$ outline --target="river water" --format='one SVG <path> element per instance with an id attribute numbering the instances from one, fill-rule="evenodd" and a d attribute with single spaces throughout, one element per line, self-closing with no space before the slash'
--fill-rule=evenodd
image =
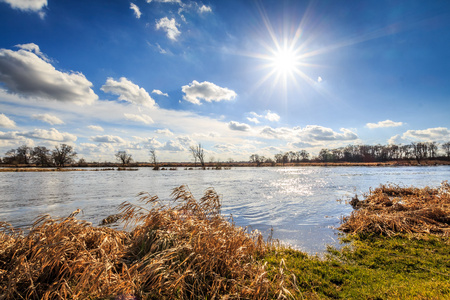
<path id="1" fill-rule="evenodd" d="M 150 168 L 141 168 L 135 171 L 63 172 L 38 172 L 0 173 L 0 221 L 8 222 L 17 227 L 27 228 L 38 215 L 48 213 L 55 217 L 64 217 L 79 208 L 84 212 L 77 217 L 98 224 L 103 218 L 118 212 L 117 207 L 123 201 L 138 202 L 137 193 L 144 191 L 152 195 L 158 195 L 160 199 L 170 199 L 171 190 L 181 185 L 187 185 L 196 198 L 200 198 L 208 187 L 213 187 L 222 198 L 222 214 L 226 216 L 232 215 L 237 225 L 261 231 L 266 237 L 273 231 L 273 237 L 296 248 L 311 254 L 324 252 L 327 245 L 337 245 L 338 235 L 334 227 L 339 226 L 341 217 L 351 214 L 352 208 L 344 202 L 356 194 L 360 195 L 382 184 L 391 183 L 403 186 L 439 186 L 442 181 L 450 179 L 450 166 L 422 167 L 344 167 L 234 168 L 230 170 L 185 170 L 180 168 L 176 171 L 154 171 Z"/>

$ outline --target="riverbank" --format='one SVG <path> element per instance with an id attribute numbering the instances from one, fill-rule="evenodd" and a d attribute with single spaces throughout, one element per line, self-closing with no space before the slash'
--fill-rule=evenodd
<path id="1" fill-rule="evenodd" d="M 293 163 L 262 163 L 258 165 L 254 163 L 242 162 L 205 163 L 205 169 L 210 170 L 226 170 L 231 168 L 248 167 L 336 167 L 390 167 L 413 166 L 439 166 L 450 165 L 450 160 L 424 160 L 419 163 L 415 160 L 399 160 L 401 161 L 378 162 L 323 162 L 309 161 Z M 122 170 L 136 170 L 136 168 L 152 168 L 157 171 L 165 171 L 202 169 L 198 164 L 190 163 L 179 163 L 172 162 L 168 163 L 160 163 L 156 169 L 153 164 L 147 163 L 133 163 L 125 166 L 120 164 L 112 163 L 93 163 L 75 164 L 67 166 L 63 168 L 47 167 L 40 167 L 33 165 L 6 165 L 0 166 L 0 172 L 41 172 L 74 171 L 99 171 Z"/>
<path id="2" fill-rule="evenodd" d="M 343 229 L 355 233 L 342 237 L 346 245 L 340 250 L 329 248 L 325 258 L 309 256 L 301 252 L 280 246 L 274 241 L 264 241 L 258 232 L 249 233 L 220 215 L 220 198 L 213 189 L 208 189 L 199 201 L 183 185 L 172 192 L 174 203 L 162 204 L 157 197 L 142 193 L 140 204 L 123 203 L 117 219 L 131 226 L 132 230 L 122 231 L 103 226 L 96 226 L 77 219 L 78 210 L 66 218 L 56 219 L 44 215 L 36 221 L 31 231 L 24 233 L 4 223 L 0 223 L 0 294 L 6 299 L 28 298 L 99 299 L 164 299 L 233 298 L 274 299 L 280 296 L 295 299 L 418 299 L 444 299 L 450 297 L 449 262 L 450 243 L 448 236 L 450 204 L 450 187 L 445 181 L 440 187 L 419 189 L 383 186 L 367 194 L 348 219 L 359 220 L 362 231 Z M 428 202 L 441 209 L 443 213 L 430 212 L 421 219 L 418 229 L 396 226 L 401 215 L 393 216 L 390 212 L 426 211 Z M 383 211 L 381 220 L 369 215 L 370 210 Z M 410 233 L 399 233 L 394 228 L 399 228 Z M 433 233 L 426 233 L 427 228 L 434 228 Z M 382 227 L 382 231 L 373 230 Z"/>
<path id="3" fill-rule="evenodd" d="M 41 168 L 31 167 L 23 168 L 25 167 L 22 167 L 18 168 L 0 168 L 0 172 L 60 172 L 93 171 L 116 171 L 114 170 L 121 171 L 136 171 L 139 169 L 135 168 L 120 167 L 116 168 L 92 168 L 87 169 L 71 168 L 72 167 L 64 168 Z"/>

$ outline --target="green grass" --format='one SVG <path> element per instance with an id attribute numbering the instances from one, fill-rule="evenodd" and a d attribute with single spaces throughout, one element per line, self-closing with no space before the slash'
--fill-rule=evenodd
<path id="1" fill-rule="evenodd" d="M 284 273 L 289 282 L 288 287 L 295 298 L 303 299 L 450 299 L 450 242 L 448 237 L 424 236 L 418 237 L 399 235 L 390 238 L 373 235 L 358 235 L 351 238 L 342 239 L 349 243 L 339 250 L 329 247 L 325 260 L 310 256 L 291 249 L 285 249 L 271 252 L 265 259 L 268 263 L 269 276 L 274 276 L 284 260 L 285 268 Z M 295 287 L 293 276 L 295 274 L 298 291 Z"/>

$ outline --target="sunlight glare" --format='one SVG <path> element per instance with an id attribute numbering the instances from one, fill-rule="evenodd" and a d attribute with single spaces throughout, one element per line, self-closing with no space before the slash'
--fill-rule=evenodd
<path id="1" fill-rule="evenodd" d="M 298 57 L 296 57 L 295 52 L 289 49 L 285 48 L 284 49 L 280 49 L 278 52 L 274 53 L 273 60 L 273 66 L 277 71 L 283 75 L 289 74 L 293 72 L 296 68 L 298 64 Z"/>

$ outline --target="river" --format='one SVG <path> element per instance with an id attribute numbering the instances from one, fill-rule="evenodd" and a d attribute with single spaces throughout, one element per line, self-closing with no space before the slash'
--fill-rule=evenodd
<path id="1" fill-rule="evenodd" d="M 152 195 L 158 195 L 161 200 L 169 199 L 172 189 L 181 185 L 187 185 L 196 198 L 200 198 L 208 187 L 213 187 L 222 198 L 222 215 L 232 216 L 237 225 L 260 231 L 267 237 L 273 229 L 273 237 L 296 248 L 311 254 L 324 252 L 328 244 L 337 245 L 338 236 L 335 227 L 339 226 L 341 217 L 351 214 L 352 208 L 344 202 L 356 194 L 360 195 L 382 184 L 391 183 L 403 186 L 439 186 L 442 181 L 450 179 L 450 166 L 424 166 L 422 167 L 345 167 L 233 168 L 229 170 L 186 170 L 179 168 L 175 171 L 154 171 L 150 168 L 140 168 L 136 171 L 62 172 L 28 172 L 0 173 L 0 221 L 8 222 L 17 227 L 27 228 L 38 215 L 48 213 L 55 217 L 68 215 L 79 208 L 83 211 L 78 217 L 97 224 L 104 218 L 117 212 L 118 205 L 124 201 L 137 202 L 139 192 L 145 191 Z"/>

